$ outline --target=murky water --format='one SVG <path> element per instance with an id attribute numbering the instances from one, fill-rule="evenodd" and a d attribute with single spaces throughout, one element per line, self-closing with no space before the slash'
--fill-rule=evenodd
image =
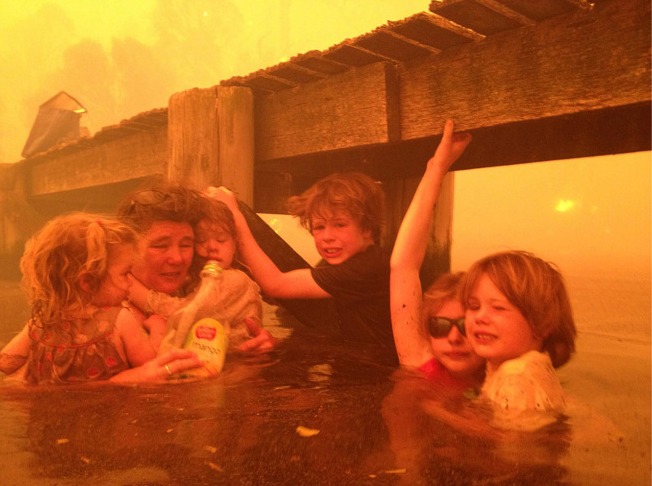
<path id="1" fill-rule="evenodd" d="M 647 343 L 624 341 L 597 335 L 580 335 L 578 355 L 560 372 L 572 408 L 568 422 L 536 433 L 497 433 L 483 428 L 465 429 L 448 419 L 468 412 L 468 398 L 446 396 L 424 380 L 382 364 L 372 349 L 344 347 L 302 328 L 297 328 L 273 354 L 257 359 L 229 359 L 221 377 L 193 383 L 139 386 L 112 385 L 27 388 L 0 378 L 0 484 L 5 485 L 40 484 L 174 485 L 207 484 L 252 485 L 421 485 L 451 485 L 650 484 L 650 349 Z M 273 331 L 287 337 L 289 329 L 280 326 Z"/>

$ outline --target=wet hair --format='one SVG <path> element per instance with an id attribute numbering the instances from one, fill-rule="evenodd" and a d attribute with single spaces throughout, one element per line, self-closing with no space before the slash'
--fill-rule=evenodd
<path id="1" fill-rule="evenodd" d="M 198 224 L 208 222 L 211 226 L 215 226 L 220 230 L 227 232 L 233 238 L 236 250 L 231 268 L 245 269 L 244 265 L 238 261 L 238 236 L 234 219 L 233 214 L 226 204 L 221 201 L 206 197 L 206 207 L 203 213 L 204 215 L 192 229 L 196 237 L 198 230 Z M 200 273 L 204 264 L 201 258 L 195 250 L 189 273 L 190 277 L 190 281 L 186 287 L 188 291 L 192 289 L 199 283 L 200 277 Z"/>
<path id="2" fill-rule="evenodd" d="M 97 291 L 107 272 L 112 251 L 120 245 L 136 245 L 137 235 L 130 226 L 115 219 L 96 214 L 76 212 L 56 217 L 48 222 L 27 241 L 20 265 L 22 276 L 22 286 L 27 296 L 33 319 L 45 325 L 56 322 L 63 318 L 78 315 L 89 305 L 92 294 Z M 80 286 L 81 277 L 88 283 L 91 291 L 85 293 Z"/>
<path id="3" fill-rule="evenodd" d="M 203 211 L 204 216 L 196 223 L 198 224 L 203 221 L 207 221 L 225 231 L 236 240 L 237 236 L 236 227 L 233 214 L 226 204 L 221 201 L 219 201 L 205 196 L 207 206 Z"/>
<path id="4" fill-rule="evenodd" d="M 347 213 L 360 225 L 361 229 L 370 231 L 374 242 L 379 245 L 384 224 L 385 206 L 385 196 L 380 184 L 365 174 L 357 172 L 348 172 L 346 173 L 334 173 L 320 180 L 300 195 L 289 197 L 287 205 L 289 214 L 298 217 L 302 226 L 312 232 L 311 224 L 313 216 L 324 215 L 336 211 L 343 211 Z"/>
<path id="5" fill-rule="evenodd" d="M 531 327 L 535 335 L 543 340 L 543 349 L 548 352 L 554 367 L 560 367 L 568 361 L 575 350 L 576 330 L 569 298 L 563 277 L 555 265 L 524 251 L 508 251 L 490 255 L 478 261 L 471 266 L 462 282 L 461 295 L 463 305 L 467 307 L 470 296 L 481 276 L 486 275 L 506 297 L 508 301 L 520 311 Z"/>
<path id="6" fill-rule="evenodd" d="M 170 221 L 189 224 L 194 227 L 199 220 L 209 217 L 211 210 L 208 203 L 208 198 L 198 191 L 176 184 L 163 182 L 133 191 L 122 201 L 117 210 L 117 215 L 120 220 L 130 225 L 140 233 L 144 233 L 156 222 Z"/>
<path id="7" fill-rule="evenodd" d="M 436 315 L 439 310 L 446 302 L 459 300 L 459 290 L 462 279 L 465 272 L 456 272 L 454 273 L 446 273 L 442 274 L 428 287 L 423 296 L 422 317 L 424 321 L 430 317 Z"/>

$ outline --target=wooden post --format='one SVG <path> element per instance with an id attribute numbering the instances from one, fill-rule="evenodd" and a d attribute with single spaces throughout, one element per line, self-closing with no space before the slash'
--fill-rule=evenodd
<path id="1" fill-rule="evenodd" d="M 175 94 L 170 98 L 168 112 L 168 178 L 198 189 L 203 189 L 209 185 L 225 185 L 238 194 L 238 198 L 253 206 L 254 129 L 253 94 L 249 88 L 216 86 L 211 88 L 203 89 L 196 88 Z"/>
<path id="2" fill-rule="evenodd" d="M 451 270 L 451 250 L 454 188 L 454 173 L 449 173 L 444 179 L 439 197 L 434 211 L 432 224 L 425 256 L 420 274 L 424 292 L 435 278 L 441 274 Z M 385 244 L 387 248 L 392 248 L 400 224 L 411 201 L 421 177 L 415 178 L 397 179 L 385 182 L 384 187 L 388 203 L 387 226 Z"/>
<path id="3" fill-rule="evenodd" d="M 26 241 L 46 220 L 26 201 L 25 172 L 24 168 L 18 164 L 0 164 L 0 280 L 20 280 L 19 262 Z"/>
<path id="4" fill-rule="evenodd" d="M 254 208 L 254 163 L 255 159 L 254 142 L 254 103 L 251 89 L 243 87 L 230 86 L 232 87 L 218 87 L 217 106 L 219 143 L 218 147 L 221 172 L 220 183 L 236 192 L 239 199 Z"/>
<path id="5" fill-rule="evenodd" d="M 432 227 L 424 261 L 420 273 L 424 291 L 432 282 L 440 274 L 451 271 L 451 259 L 452 237 L 454 190 L 454 173 L 449 173 L 444 179 L 434 212 Z"/>

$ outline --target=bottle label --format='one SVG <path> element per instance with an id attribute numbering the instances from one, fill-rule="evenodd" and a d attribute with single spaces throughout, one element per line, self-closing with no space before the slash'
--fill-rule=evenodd
<path id="1" fill-rule="evenodd" d="M 190 370 L 187 374 L 194 376 L 211 376 L 219 374 L 223 367 L 226 355 L 228 339 L 224 326 L 218 321 L 212 318 L 203 318 L 195 323 L 188 334 L 183 347 L 196 353 L 199 358 L 203 363 L 205 367 L 195 370 Z"/>

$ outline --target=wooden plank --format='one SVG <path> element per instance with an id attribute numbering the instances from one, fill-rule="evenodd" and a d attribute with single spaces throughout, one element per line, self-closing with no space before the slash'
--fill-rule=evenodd
<path id="1" fill-rule="evenodd" d="M 249 88 L 232 86 L 218 86 L 206 89 L 194 89 L 175 94 L 171 97 L 168 113 L 168 151 L 169 157 L 168 178 L 201 190 L 210 185 L 224 185 L 232 189 L 241 199 L 249 204 L 253 204 L 253 174 L 254 148 L 253 96 Z"/>
<path id="2" fill-rule="evenodd" d="M 439 15 L 484 35 L 490 35 L 519 27 L 521 24 L 512 18 L 503 15 L 475 0 L 453 0 L 445 3 L 431 2 L 430 10 Z"/>
<path id="3" fill-rule="evenodd" d="M 237 193 L 240 200 L 250 205 L 254 204 L 254 99 L 251 89 L 243 87 L 217 87 L 218 142 L 218 164 L 219 180 L 209 182 L 216 184 L 227 186 Z"/>
<path id="4" fill-rule="evenodd" d="M 401 135 L 386 137 L 387 127 L 393 123 L 381 121 L 381 91 L 377 64 L 370 65 L 321 81 L 256 99 L 257 121 L 257 164 L 374 145 L 399 140 L 405 142 L 438 135 L 445 117 L 455 118 L 462 129 L 483 130 L 506 127 L 505 137 L 517 132 L 525 137 L 521 140 L 533 140 L 540 130 L 567 138 L 560 130 L 569 126 L 584 140 L 589 130 L 597 130 L 601 138 L 613 125 L 599 113 L 617 110 L 619 118 L 628 118 L 629 106 L 641 133 L 649 124 L 641 106 L 650 103 L 650 3 L 643 0 L 603 0 L 591 10 L 578 10 L 572 14 L 553 18 L 531 27 L 524 27 L 488 37 L 481 41 L 451 47 L 438 54 L 416 59 L 399 66 L 400 106 L 394 113 L 400 113 Z M 546 160 L 553 155 L 581 156 L 570 144 L 553 153 L 550 147 L 539 145 L 542 155 L 530 154 L 527 161 Z M 624 144 L 622 150 L 646 150 L 649 143 L 645 137 L 636 142 Z M 609 143 L 601 144 L 605 150 L 620 151 L 618 140 L 612 139 Z M 530 138 L 526 131 L 511 128 L 525 122 L 534 129 Z M 589 146 L 587 155 L 596 155 Z M 502 164 L 498 157 L 494 164 Z"/>
<path id="5" fill-rule="evenodd" d="M 581 113 L 571 116 L 565 116 L 473 129 L 473 142 L 452 168 L 458 170 L 595 156 L 651 150 L 652 116 L 650 102 L 643 102 L 638 104 Z M 298 194 L 317 180 L 334 171 L 351 170 L 362 171 L 379 180 L 387 181 L 422 175 L 427 161 L 438 144 L 438 137 L 434 134 L 429 137 L 389 144 L 370 146 L 265 162 L 256 166 L 256 174 L 265 174 L 263 180 L 270 180 L 270 173 L 289 174 L 290 186 L 271 185 L 257 186 L 257 199 L 270 201 L 287 198 L 288 194 Z M 278 212 L 286 212 L 281 205 Z"/>
<path id="6" fill-rule="evenodd" d="M 431 284 L 438 275 L 450 271 L 451 265 L 452 231 L 454 188 L 454 173 L 450 173 L 445 177 L 433 215 L 426 252 L 420 273 L 421 280 L 424 290 Z M 383 187 L 387 200 L 392 202 L 387 206 L 386 229 L 385 239 L 383 245 L 388 248 L 392 248 L 399 228 L 422 176 L 415 177 L 395 178 L 383 181 Z"/>
<path id="7" fill-rule="evenodd" d="M 394 67 L 384 63 L 378 63 L 352 70 L 330 78 L 265 96 L 256 98 L 256 160 L 260 161 L 369 144 L 386 143 L 398 135 L 398 89 Z"/>
<path id="8" fill-rule="evenodd" d="M 164 126 L 147 132 L 135 132 L 131 135 L 108 141 L 61 155 L 55 153 L 49 156 L 23 162 L 26 181 L 26 196 L 30 197 L 75 190 L 136 179 L 157 174 L 164 175 L 166 166 L 166 144 L 167 128 Z"/>
<path id="9" fill-rule="evenodd" d="M 401 70 L 402 139 L 407 140 L 428 136 L 439 131 L 445 116 L 458 120 L 460 128 L 469 129 L 570 115 L 650 101 L 650 2 L 643 0 L 603 2 L 591 10 L 549 20 L 531 28 L 523 28 L 489 37 L 469 48 L 452 49 L 435 56 L 406 64 Z"/>
<path id="10" fill-rule="evenodd" d="M 167 175 L 170 180 L 179 182 L 198 189 L 203 189 L 208 183 L 219 182 L 219 151 L 217 101 L 217 92 L 215 88 L 200 89 L 197 88 L 173 94 L 169 100 L 168 115 L 168 170 Z"/>

